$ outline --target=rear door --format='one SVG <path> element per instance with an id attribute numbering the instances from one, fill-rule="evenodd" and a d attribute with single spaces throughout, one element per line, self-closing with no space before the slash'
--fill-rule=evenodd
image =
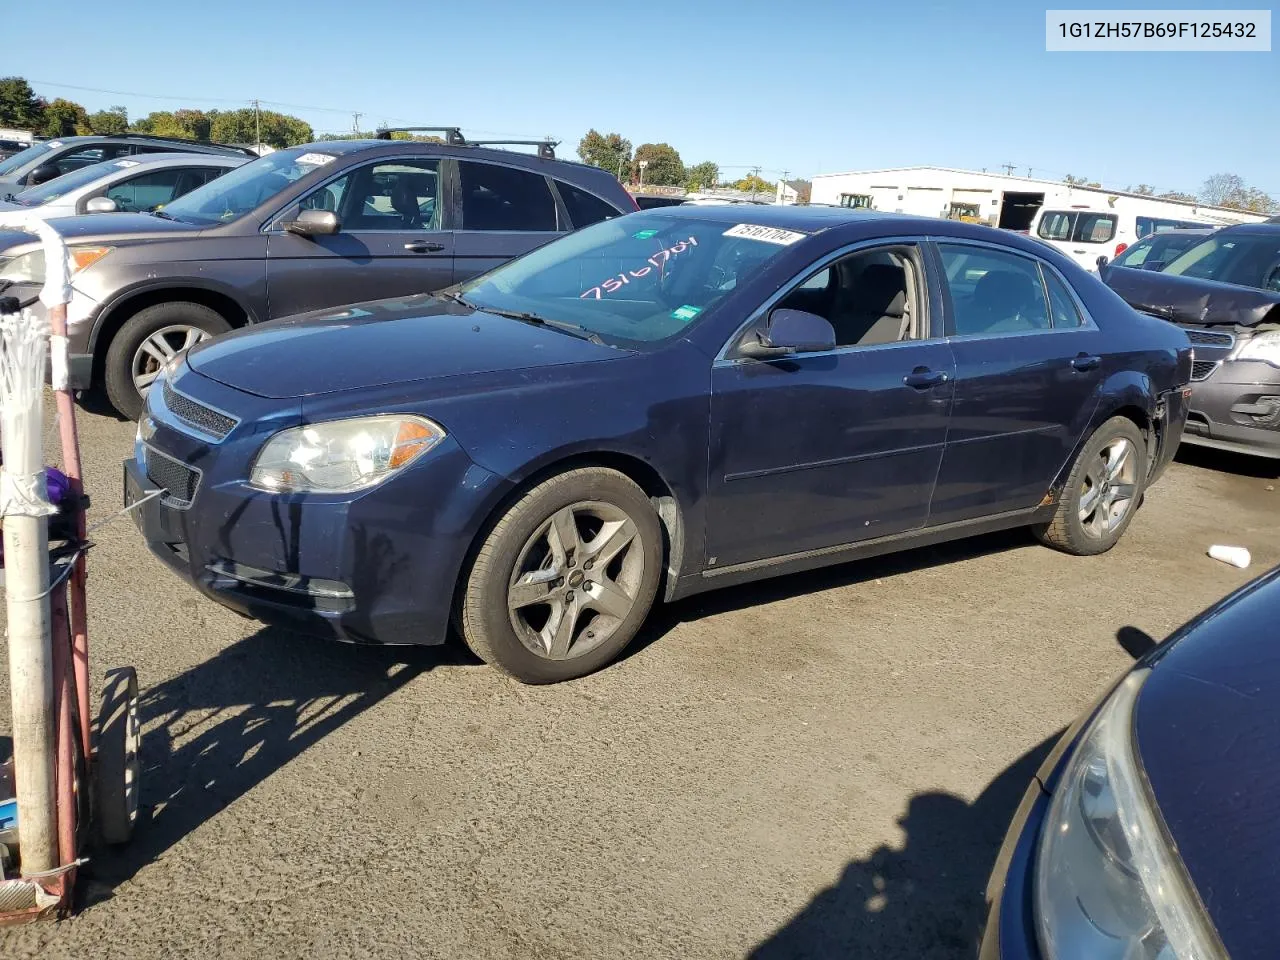
<path id="1" fill-rule="evenodd" d="M 431 292 L 454 283 L 454 234 L 449 228 L 447 188 L 436 157 L 386 159 L 353 167 L 323 185 L 275 218 L 268 232 L 267 276 L 270 317 L 278 317 L 348 303 Z M 340 232 L 327 236 L 306 237 L 288 233 L 278 225 L 302 209 L 324 209 L 338 214 Z"/>
<path id="2" fill-rule="evenodd" d="M 460 224 L 455 236 L 455 280 L 462 281 L 492 269 L 553 239 L 572 228 L 567 213 L 557 201 L 547 177 L 529 170 L 487 161 L 461 160 L 456 163 Z"/>
<path id="3" fill-rule="evenodd" d="M 947 330 L 956 365 L 952 417 L 930 516 L 931 526 L 1036 507 L 1085 432 L 1097 405 L 1097 390 L 1107 362 L 1103 337 L 1061 275 L 1048 263 L 1005 247 L 949 240 L 936 244 L 945 290 Z"/>
<path id="4" fill-rule="evenodd" d="M 175 167 L 143 172 L 135 176 L 126 178 L 82 198 L 80 208 L 83 213 L 84 206 L 91 197 L 104 196 L 114 201 L 118 210 L 124 212 L 148 212 L 159 208 L 223 172 L 224 168 L 194 167 Z"/>

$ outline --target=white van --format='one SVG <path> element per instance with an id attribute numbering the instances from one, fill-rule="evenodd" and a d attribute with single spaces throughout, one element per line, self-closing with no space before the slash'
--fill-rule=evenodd
<path id="1" fill-rule="evenodd" d="M 1172 229 L 1193 228 L 1215 224 L 1204 220 L 1184 220 L 1143 215 L 1123 210 L 1082 207 L 1056 208 L 1046 206 L 1037 213 L 1031 225 L 1031 234 L 1059 249 L 1086 270 L 1097 271 L 1099 256 L 1110 260 L 1124 251 L 1129 245 L 1150 234 Z"/>

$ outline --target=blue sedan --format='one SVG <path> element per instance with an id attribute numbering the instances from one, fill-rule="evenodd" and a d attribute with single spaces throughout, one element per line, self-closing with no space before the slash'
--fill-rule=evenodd
<path id="1" fill-rule="evenodd" d="M 1280 849 L 1275 795 L 1280 686 L 1275 643 L 1280 599 L 1279 567 L 1220 602 L 1149 653 L 1063 737 L 1026 792 L 997 861 L 987 892 L 991 907 L 981 953 L 982 960 L 1208 960 L 1276 956 L 1275 880 Z"/>
<path id="2" fill-rule="evenodd" d="M 233 333 L 172 360 L 149 393 L 125 484 L 152 552 L 214 599 L 259 619 L 311 626 L 353 642 L 434 644 L 455 629 L 477 655 L 527 682 L 555 682 L 595 670 L 619 656 L 656 603 L 717 587 L 1020 525 L 1053 547 L 1084 556 L 1109 550 L 1134 518 L 1144 491 L 1170 460 L 1183 430 L 1192 351 L 1182 330 L 1136 312 L 1055 250 L 1013 234 L 961 223 L 826 208 L 673 207 L 609 220 L 568 236 L 475 280 L 426 295 L 320 312 Z"/>

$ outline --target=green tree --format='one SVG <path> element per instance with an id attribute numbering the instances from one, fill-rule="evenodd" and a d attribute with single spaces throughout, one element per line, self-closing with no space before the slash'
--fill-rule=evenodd
<path id="1" fill-rule="evenodd" d="M 633 167 L 635 178 L 647 184 L 658 185 L 678 185 L 683 183 L 686 179 L 684 166 L 679 154 L 673 147 L 665 143 L 647 143 L 639 146 L 635 151 Z M 643 160 L 646 164 L 642 179 L 640 175 L 640 164 Z"/>
<path id="2" fill-rule="evenodd" d="M 1187 202 L 1197 202 L 1198 198 L 1194 195 L 1183 192 L 1175 191 L 1169 191 L 1159 195 L 1159 199 L 1164 199 Z"/>
<path id="3" fill-rule="evenodd" d="M 211 138 L 221 142 L 253 144 L 260 128 L 262 142 L 275 147 L 287 147 L 312 141 L 315 137 L 311 126 L 299 118 L 289 115 L 267 110 L 260 110 L 255 118 L 255 110 L 250 108 L 211 114 Z"/>
<path id="4" fill-rule="evenodd" d="M 577 154 L 583 162 L 608 170 L 618 176 L 625 176 L 625 170 L 629 168 L 632 157 L 632 143 L 617 133 L 601 134 L 593 128 L 584 135 L 577 148 Z"/>
<path id="5" fill-rule="evenodd" d="M 1079 177 L 1068 175 L 1064 178 L 1063 182 L 1070 186 L 1078 186 L 1098 188 L 1101 186 L 1100 182 L 1087 180 L 1089 178 Z"/>
<path id="6" fill-rule="evenodd" d="M 776 195 L 776 184 L 765 180 L 753 173 L 733 184 L 734 188 L 741 191 L 762 194 Z"/>
<path id="7" fill-rule="evenodd" d="M 1142 183 L 1135 186 L 1131 185 L 1126 188 L 1126 192 L 1149 196 L 1154 194 L 1154 188 L 1150 185 Z"/>
<path id="8" fill-rule="evenodd" d="M 165 111 L 154 112 L 134 122 L 130 129 L 136 132 L 160 136 L 202 140 L 210 139 L 212 119 L 218 113 L 214 111 L 207 113 L 197 109 L 181 109 L 173 112 Z"/>
<path id="9" fill-rule="evenodd" d="M 1206 204 L 1227 207 L 1265 214 L 1276 213 L 1280 206 L 1274 199 L 1262 190 L 1247 185 L 1240 175 L 1229 173 L 1221 173 L 1210 177 L 1203 184 L 1199 199 Z"/>
<path id="10" fill-rule="evenodd" d="M 50 137 L 69 136 L 92 133 L 85 108 L 78 103 L 60 98 L 58 98 L 47 104 L 44 113 L 44 121 L 41 128 L 43 134 Z"/>
<path id="11" fill-rule="evenodd" d="M 113 106 L 107 110 L 99 111 L 89 115 L 87 119 L 88 125 L 93 133 L 101 135 L 118 134 L 126 132 L 129 128 L 129 123 L 126 108 L 122 106 Z"/>
<path id="12" fill-rule="evenodd" d="M 716 163 L 709 161 L 705 161 L 688 168 L 687 173 L 687 186 L 689 190 L 693 191 L 711 188 L 715 187 L 719 181 L 719 169 Z"/>
<path id="13" fill-rule="evenodd" d="M 29 83 L 21 77 L 0 77 L 0 125 L 9 127 L 34 131 L 43 127 L 44 121 L 45 102 L 35 95 Z"/>

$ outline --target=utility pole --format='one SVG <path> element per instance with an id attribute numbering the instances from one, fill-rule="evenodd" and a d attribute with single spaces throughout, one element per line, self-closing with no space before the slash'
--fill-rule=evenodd
<path id="1" fill-rule="evenodd" d="M 1011 176 L 1013 174 L 1014 164 L 1010 163 L 1007 163 L 1002 165 L 1005 170 L 1006 170 L 1006 174 Z"/>
<path id="2" fill-rule="evenodd" d="M 780 183 L 780 187 L 778 194 L 781 203 L 785 204 L 786 202 L 785 192 L 787 188 L 787 182 L 789 171 L 784 169 L 782 172 L 782 177 Z"/>
<path id="3" fill-rule="evenodd" d="M 759 180 L 759 176 L 761 168 L 756 166 L 751 169 L 752 184 L 751 197 L 752 200 L 756 199 L 757 187 Z"/>
<path id="4" fill-rule="evenodd" d="M 255 152 L 260 151 L 262 143 L 260 129 L 260 103 L 258 99 L 254 99 L 252 103 L 255 115 Z"/>
<path id="5" fill-rule="evenodd" d="M 1027 177 L 1030 178 L 1032 177 L 1032 168 L 1028 166 L 1027 171 Z"/>
<path id="6" fill-rule="evenodd" d="M 353 112 L 353 134 L 359 135 L 360 131 L 359 123 L 360 119 L 363 114 L 359 112 Z"/>

